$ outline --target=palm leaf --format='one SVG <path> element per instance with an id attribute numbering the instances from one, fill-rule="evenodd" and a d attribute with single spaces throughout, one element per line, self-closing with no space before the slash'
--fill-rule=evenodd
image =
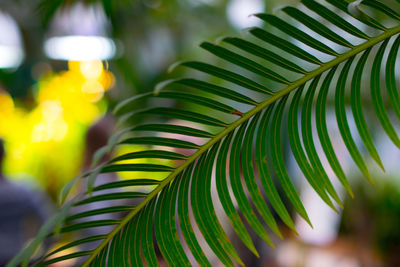
<path id="1" fill-rule="evenodd" d="M 383 170 L 383 166 L 372 138 L 370 119 L 366 117 L 363 104 L 370 98 L 377 119 L 383 130 L 396 146 L 400 147 L 400 143 L 391 114 L 400 118 L 400 102 L 396 80 L 396 60 L 400 42 L 400 14 L 382 3 L 367 0 L 350 4 L 341 0 L 327 0 L 328 4 L 321 4 L 312 0 L 303 0 L 301 8 L 287 7 L 281 11 L 298 22 L 272 15 L 262 14 L 255 15 L 269 25 L 268 29 L 251 28 L 247 39 L 232 37 L 222 39 L 222 44 L 202 43 L 202 48 L 233 65 L 232 69 L 218 67 L 214 64 L 194 61 L 176 63 L 173 67 L 186 67 L 210 76 L 212 81 L 187 78 L 171 80 L 161 83 L 153 93 L 136 96 L 120 103 L 115 111 L 120 117 L 121 126 L 133 117 L 154 121 L 147 124 L 131 126 L 122 130 L 110 139 L 109 145 L 98 153 L 97 158 L 114 147 L 129 144 L 141 144 L 149 149 L 118 156 L 80 179 L 90 179 L 88 191 L 75 205 L 107 200 L 138 198 L 140 203 L 133 207 L 118 205 L 71 215 L 55 234 L 108 225 L 116 225 L 109 233 L 75 240 L 40 259 L 36 265 L 41 266 L 71 258 L 81 258 L 85 260 L 84 266 L 142 266 L 144 262 L 151 266 L 157 266 L 154 238 L 165 261 L 172 266 L 187 266 L 193 264 L 187 255 L 188 249 L 200 266 L 212 266 L 201 245 L 203 240 L 224 265 L 244 264 L 229 239 L 226 227 L 220 223 L 212 197 L 217 197 L 233 229 L 248 249 L 258 256 L 257 251 L 245 225 L 244 219 L 256 234 L 272 246 L 271 232 L 280 237 L 279 220 L 296 232 L 289 210 L 293 209 L 311 225 L 309 218 L 285 163 L 282 146 L 288 140 L 291 151 L 307 181 L 325 203 L 334 209 L 341 201 L 327 174 L 327 166 L 322 165 L 320 157 L 324 155 L 338 179 L 349 194 L 353 195 L 348 180 L 332 144 L 326 119 L 328 100 L 332 94 L 338 128 L 346 148 L 363 175 L 372 182 L 366 162 L 371 157 Z M 160 181 L 149 178 L 115 182 L 92 188 L 97 173 L 122 171 L 146 173 L 161 172 L 167 176 Z M 177 102 L 181 108 L 158 106 L 143 110 L 135 110 L 135 103 L 151 98 L 157 100 L 166 98 Z M 128 212 L 122 220 L 96 220 L 80 222 L 76 219 L 122 211 Z M 346 107 L 350 104 L 357 131 L 368 154 L 364 154 L 357 144 L 349 125 Z M 63 250 L 95 241 L 94 250 L 76 252 L 49 259 Z M 124 163 L 127 159 L 155 159 L 174 161 L 177 164 Z M 369 8 L 385 15 L 385 20 L 378 21 L 361 10 L 363 2 Z M 19 262 L 29 259 L 32 253 L 26 253 L 8 266 L 14 266 Z M 176 119 L 185 122 L 184 126 L 169 122 L 159 123 L 160 119 Z M 389 101 L 385 100 L 380 79 L 384 76 Z M 101 189 L 120 189 L 114 193 L 101 193 Z M 215 176 L 217 196 L 211 191 Z M 320 143 L 323 153 L 317 151 L 316 142 Z M 169 148 L 184 150 L 188 152 L 172 152 Z M 191 111 L 184 108 L 186 103 L 191 103 Z M 63 194 L 64 199 L 73 182 Z M 350 18 L 358 23 L 354 24 L 348 22 Z M 318 141 L 312 133 L 317 132 Z"/>

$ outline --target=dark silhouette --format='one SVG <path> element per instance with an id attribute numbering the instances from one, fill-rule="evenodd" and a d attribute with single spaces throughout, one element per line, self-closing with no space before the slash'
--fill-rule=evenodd
<path id="1" fill-rule="evenodd" d="M 0 267 L 5 266 L 8 261 L 23 248 L 26 242 L 35 236 L 41 225 L 46 219 L 49 213 L 49 204 L 41 195 L 34 192 L 24 186 L 13 183 L 7 180 L 2 171 L 4 156 L 5 158 L 5 152 L 3 140 L 0 138 Z"/>
<path id="2" fill-rule="evenodd" d="M 114 126 L 114 119 L 110 115 L 106 115 L 101 119 L 89 128 L 86 134 L 86 139 L 84 160 L 82 168 L 84 172 L 90 169 L 93 157 L 96 151 L 106 145 L 107 145 L 108 139 L 111 137 Z M 106 153 L 100 161 L 99 163 L 104 162 L 110 159 L 111 157 L 110 153 Z M 114 173 L 114 179 L 117 179 L 117 177 Z"/>

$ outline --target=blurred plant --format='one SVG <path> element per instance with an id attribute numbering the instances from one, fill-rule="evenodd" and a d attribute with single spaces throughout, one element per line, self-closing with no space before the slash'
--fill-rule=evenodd
<path id="1" fill-rule="evenodd" d="M 400 230 L 398 226 L 400 223 L 400 186 L 396 176 L 391 179 L 386 179 L 383 177 L 377 177 L 378 184 L 373 188 L 367 187 L 362 183 L 357 184 L 355 192 L 357 196 L 356 200 L 348 201 L 345 204 L 341 229 L 342 234 L 353 237 L 359 244 L 371 244 L 380 256 L 388 266 L 399 266 L 400 260 L 398 256 L 400 252 Z"/>
<path id="2" fill-rule="evenodd" d="M 267 29 L 255 27 L 247 30 L 253 39 L 227 37 L 220 40 L 220 44 L 202 43 L 201 47 L 216 56 L 235 65 L 220 67 L 199 61 L 179 62 L 172 67 L 183 66 L 213 77 L 209 80 L 188 78 L 169 80 L 159 84 L 154 92 L 139 95 L 121 102 L 115 109 L 121 126 L 133 117 L 140 117 L 146 124 L 128 126 L 110 138 L 108 145 L 97 152 L 94 161 L 115 147 L 126 145 L 143 145 L 146 149 L 120 155 L 83 176 L 87 181 L 87 190 L 67 201 L 53 220 L 46 225 L 33 243 L 8 265 L 12 267 L 22 261 L 28 262 L 36 244 L 47 235 L 52 226 L 60 226 L 51 235 L 75 232 L 83 229 L 114 225 L 115 229 L 105 234 L 78 239 L 39 259 L 36 266 L 43 266 L 73 258 L 85 258 L 84 266 L 142 266 L 144 261 L 151 266 L 158 265 L 153 242 L 153 229 L 157 244 L 166 262 L 173 266 L 191 266 L 184 241 L 196 261 L 202 266 L 212 266 L 199 243 L 202 238 L 224 265 L 244 264 L 230 241 L 216 214 L 212 198 L 218 198 L 234 230 L 250 251 L 259 256 L 239 213 L 243 215 L 250 227 L 266 242 L 273 246 L 270 235 L 263 226 L 264 221 L 277 236 L 282 236 L 272 209 L 287 227 L 296 232 L 293 221 L 286 206 L 290 206 L 311 225 L 310 221 L 285 165 L 282 149 L 282 123 L 287 124 L 288 132 L 285 138 L 289 140 L 291 151 L 306 179 L 323 201 L 334 210 L 342 203 L 326 172 L 327 166 L 322 165 L 319 157 L 326 157 L 332 169 L 350 196 L 354 195 L 340 161 L 341 156 L 336 153 L 329 136 L 330 125 L 326 125 L 327 99 L 333 97 L 337 124 L 347 150 L 363 175 L 372 183 L 370 171 L 363 156 L 357 146 L 347 120 L 346 98 L 349 94 L 351 108 L 359 136 L 370 157 L 383 169 L 381 161 L 369 130 L 371 119 L 364 114 L 364 108 L 373 109 L 383 130 L 396 146 L 400 148 L 400 140 L 393 125 L 393 114 L 400 119 L 400 105 L 395 70 L 400 41 L 400 14 L 393 9 L 399 7 L 371 0 L 357 1 L 350 4 L 341 0 L 327 0 L 328 6 L 312 0 L 303 0 L 301 8 L 282 7 L 286 20 L 277 15 L 255 14 L 268 25 Z M 59 225 L 70 206 L 122 198 L 140 200 L 140 204 L 132 206 L 123 220 L 96 220 L 81 222 L 77 219 L 121 211 L 124 207 L 116 206 L 74 214 L 66 219 L 67 223 Z M 110 172 L 147 172 L 149 176 L 143 179 L 131 179 L 93 187 L 97 174 Z M 126 160 L 137 159 L 157 159 L 180 162 L 176 168 L 166 164 L 142 163 L 126 163 Z M 95 249 L 62 255 L 63 250 L 91 242 L 97 244 Z M 83 177 L 78 177 L 67 185 L 61 196 L 62 201 L 66 200 L 69 190 Z M 164 120 L 174 118 L 194 125 L 178 125 Z M 145 102 L 155 105 L 147 109 L 137 109 L 137 103 Z M 199 143 L 181 139 L 182 135 L 201 138 Z M 362 98 L 368 88 L 370 92 L 372 107 Z M 151 178 L 153 173 L 166 173 L 166 179 L 160 180 Z M 385 14 L 384 20 L 375 20 L 372 10 Z M 381 77 L 385 77 L 387 98 L 383 97 Z M 163 147 L 194 151 L 186 155 Z M 215 179 L 218 196 L 212 196 L 212 179 Z M 189 110 L 178 104 L 186 102 L 195 103 Z M 316 141 L 321 144 L 324 153 L 317 154 Z M 123 190 L 115 193 L 100 193 L 112 188 Z M 196 224 L 201 233 L 195 233 L 192 227 Z M 178 237 L 178 224 L 184 238 Z M 270 205 L 266 203 L 261 191 L 265 193 Z M 313 138 L 313 131 L 318 133 L 318 139 Z M 277 183 L 282 187 L 282 194 L 277 189 Z M 170 133 L 171 137 L 163 136 L 159 133 Z M 287 199 L 289 204 L 284 206 L 283 199 Z M 287 37 L 297 41 L 287 42 Z M 277 182 L 271 177 L 277 174 Z M 262 220 L 255 215 L 256 209 Z M 300 22 L 296 25 L 290 18 Z"/>

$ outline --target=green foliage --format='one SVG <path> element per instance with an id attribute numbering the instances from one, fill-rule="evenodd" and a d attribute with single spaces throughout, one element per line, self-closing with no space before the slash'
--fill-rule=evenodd
<path id="1" fill-rule="evenodd" d="M 387 179 L 388 177 L 378 177 L 376 187 L 365 186 L 365 184 L 359 183 L 355 186 L 355 191 L 357 198 L 351 201 L 346 201 L 341 226 L 341 231 L 343 236 L 351 236 L 357 243 L 368 242 L 376 249 L 387 264 L 391 266 L 398 266 L 398 254 L 399 250 L 398 241 L 400 237 L 400 232 L 398 228 L 400 221 L 400 196 L 398 180 L 394 177 L 390 177 L 392 179 Z"/>
<path id="2" fill-rule="evenodd" d="M 326 172 L 327 166 L 322 165 L 320 157 L 325 156 L 338 179 L 349 194 L 353 194 L 329 135 L 330 127 L 327 123 L 327 102 L 332 96 L 339 131 L 349 153 L 363 175 L 372 182 L 365 156 L 357 146 L 348 122 L 347 101 L 348 97 L 358 133 L 369 155 L 383 170 L 383 165 L 373 142 L 364 111 L 367 105 L 366 96 L 369 90 L 373 109 L 384 131 L 396 146 L 400 147 L 400 142 L 392 121 L 391 113 L 400 114 L 400 101 L 396 84 L 395 65 L 400 42 L 399 13 L 383 3 L 372 1 L 354 2 L 349 5 L 343 0 L 327 0 L 328 4 L 320 4 L 312 0 L 302 0 L 302 9 L 291 7 L 282 8 L 286 19 L 274 15 L 256 14 L 267 25 L 267 29 L 253 28 L 248 30 L 250 38 L 223 38 L 220 44 L 202 43 L 202 48 L 233 65 L 223 68 L 208 63 L 193 61 L 177 63 L 175 67 L 186 67 L 213 77 L 212 81 L 189 78 L 170 80 L 159 85 L 156 91 L 123 101 L 115 110 L 122 125 L 135 117 L 152 122 L 137 126 L 130 125 L 110 139 L 109 146 L 99 154 L 123 144 L 138 144 L 147 146 L 148 150 L 126 154 L 99 166 L 93 173 L 121 172 L 166 172 L 166 178 L 159 182 L 149 179 L 114 182 L 99 188 L 88 188 L 89 192 L 116 187 L 122 191 L 89 196 L 74 205 L 113 199 L 141 199 L 135 207 L 117 206 L 69 216 L 58 232 L 70 232 L 107 225 L 116 225 L 110 233 L 74 241 L 57 251 L 91 242 L 101 240 L 93 250 L 76 252 L 50 259 L 45 255 L 36 265 L 43 266 L 70 258 L 86 257 L 85 266 L 142 266 L 142 257 L 151 266 L 158 265 L 153 242 L 153 234 L 163 257 L 170 266 L 187 266 L 191 264 L 182 243 L 185 243 L 200 266 L 212 266 L 199 244 L 198 235 L 202 235 L 207 244 L 224 265 L 233 266 L 235 262 L 243 264 L 217 216 L 212 198 L 212 180 L 214 176 L 219 200 L 234 230 L 243 242 L 254 254 L 258 254 L 239 213 L 263 240 L 273 246 L 269 232 L 264 228 L 263 223 L 276 235 L 281 236 L 277 220 L 272 214 L 276 213 L 282 222 L 295 231 L 294 224 L 289 212 L 291 208 L 311 224 L 285 163 L 282 145 L 287 139 L 294 157 L 308 182 L 325 203 L 335 210 L 335 203 L 341 206 L 341 201 Z M 123 220 L 99 220 L 76 222 L 77 218 L 123 211 L 129 210 Z M 124 163 L 124 159 L 155 158 L 177 161 L 174 168 L 167 164 Z M 149 99 L 161 105 L 143 110 L 135 110 L 135 103 Z M 314 107 L 316 132 L 324 154 L 319 154 L 313 134 L 313 111 Z M 186 126 L 176 125 L 172 122 L 154 123 L 158 118 L 185 121 Z M 162 106 L 163 99 L 175 100 L 177 108 Z M 370 15 L 373 10 L 384 13 L 385 17 L 378 21 Z M 186 110 L 178 105 L 187 102 L 196 103 L 192 110 Z M 182 136 L 198 138 L 198 142 L 183 140 Z M 14 266 L 19 261 L 30 258 L 21 257 L 8 266 Z M 382 89 L 381 77 L 385 78 L 385 94 Z M 389 97 L 390 106 L 384 101 L 386 92 Z M 196 223 L 200 233 L 193 231 Z M 178 226 L 183 237 L 178 237 Z M 296 25 L 289 17 L 301 23 Z M 287 125 L 287 135 L 282 125 Z M 189 155 L 182 155 L 185 148 Z M 270 205 L 264 199 L 264 193 Z M 192 209 L 193 218 L 189 216 Z"/>

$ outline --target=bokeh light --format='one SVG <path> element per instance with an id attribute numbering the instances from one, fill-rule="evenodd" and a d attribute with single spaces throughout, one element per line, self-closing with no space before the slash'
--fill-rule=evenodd
<path id="1" fill-rule="evenodd" d="M 84 148 L 84 136 L 89 126 L 96 120 L 105 114 L 107 106 L 104 96 L 105 91 L 114 86 L 115 80 L 113 74 L 105 69 L 102 61 L 98 60 L 80 62 L 72 61 L 68 63 L 68 70 L 56 73 L 48 72 L 38 80 L 36 93 L 34 95 L 34 106 L 28 110 L 23 103 L 15 102 L 6 92 L 0 91 L 0 114 L 3 119 L 0 122 L 0 137 L 4 138 L 6 142 L 7 155 L 5 163 L 5 172 L 8 177 L 15 180 L 23 180 L 44 188 L 54 197 L 63 185 L 79 173 L 81 167 Z"/>

